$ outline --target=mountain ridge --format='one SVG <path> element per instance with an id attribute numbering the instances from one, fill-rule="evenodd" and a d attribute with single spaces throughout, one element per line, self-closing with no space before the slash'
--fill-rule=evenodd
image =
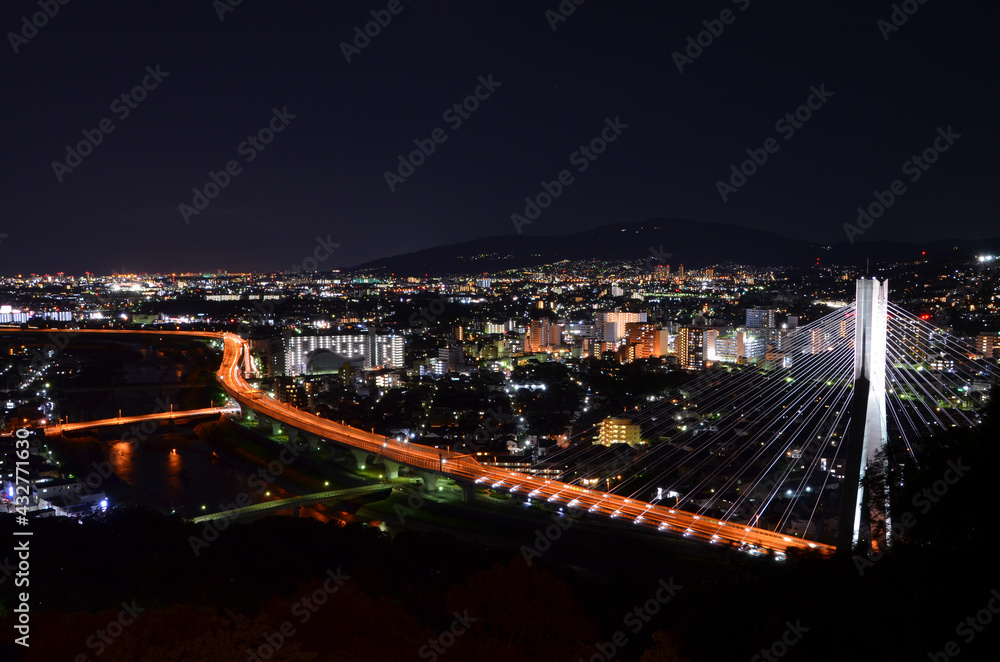
<path id="1" fill-rule="evenodd" d="M 861 266 L 867 261 L 897 261 L 920 257 L 923 250 L 930 258 L 955 250 L 988 249 L 1000 246 L 1000 238 L 983 240 L 941 239 L 928 242 L 903 242 L 892 240 L 841 242 L 829 245 L 786 237 L 774 232 L 715 222 L 703 222 L 677 218 L 656 218 L 644 221 L 615 223 L 562 235 L 504 235 L 474 239 L 365 262 L 341 271 L 383 271 L 401 275 L 420 275 L 439 276 L 451 274 L 491 273 L 508 269 L 525 268 L 567 260 L 642 260 L 649 264 L 666 263 L 673 269 L 684 263 L 688 269 L 728 263 L 761 266 L 808 266 L 816 263 Z"/>

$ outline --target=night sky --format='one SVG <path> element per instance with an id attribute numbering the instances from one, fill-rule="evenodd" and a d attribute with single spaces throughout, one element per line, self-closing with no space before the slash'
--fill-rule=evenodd
<path id="1" fill-rule="evenodd" d="M 482 3 L 439 0 L 243 2 L 234 8 L 222 1 L 89 2 L 70 0 L 52 17 L 38 30 L 21 22 L 40 11 L 37 0 L 9 0 L 0 11 L 2 90 L 0 273 L 225 270 L 284 271 L 315 252 L 317 237 L 340 245 L 319 269 L 331 269 L 442 244 L 516 232 L 510 217 L 567 169 L 574 180 L 524 232 L 523 239 L 663 216 L 729 223 L 827 243 L 846 240 L 844 225 L 898 178 L 907 188 L 860 239 L 922 240 L 995 236 L 998 135 L 996 128 L 996 4 L 908 0 L 906 23 L 890 31 L 893 3 L 867 0 L 800 2 L 738 1 L 633 3 L 587 0 L 556 22 L 559 1 Z M 771 138 L 779 149 L 724 203 L 716 183 Z M 437 129 L 445 140 L 392 192 L 384 175 Z M 178 210 L 232 160 L 240 170 L 197 216 Z M 582 173 L 570 156 L 616 119 L 626 127 Z M 926 150 L 947 127 L 960 137 L 914 182 L 903 163 Z M 343 48 L 374 11 L 392 20 L 347 62 Z M 775 123 L 807 102 L 814 86 L 832 93 L 793 134 Z M 75 146 L 106 119 L 113 129 L 69 172 L 66 145 Z M 491 77 L 498 84 L 466 119 L 443 114 Z M 723 31 L 679 72 L 674 56 L 707 27 Z M 275 109 L 294 115 L 262 150 L 240 144 L 272 122 Z M 133 109 L 118 100 L 145 80 L 151 88 Z M 166 74 L 157 83 L 146 68 Z"/>

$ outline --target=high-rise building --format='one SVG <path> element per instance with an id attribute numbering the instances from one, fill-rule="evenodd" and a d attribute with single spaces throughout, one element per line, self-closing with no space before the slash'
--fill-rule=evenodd
<path id="1" fill-rule="evenodd" d="M 672 353 L 671 342 L 671 335 L 668 329 L 658 329 L 653 331 L 653 356 L 665 356 Z"/>
<path id="2" fill-rule="evenodd" d="M 752 328 L 775 328 L 775 310 L 771 309 L 746 309 L 746 326 Z"/>
<path id="3" fill-rule="evenodd" d="M 764 358 L 766 350 L 766 342 L 762 334 L 749 332 L 745 328 L 741 327 L 734 332 L 730 329 L 719 333 L 714 340 L 714 348 L 711 339 L 711 330 L 706 330 L 706 356 L 708 360 L 713 361 L 736 363 L 756 362 Z"/>
<path id="4" fill-rule="evenodd" d="M 716 354 L 716 342 L 719 336 L 719 329 L 703 329 L 704 347 L 703 355 L 706 361 L 717 361 Z"/>
<path id="5" fill-rule="evenodd" d="M 737 362 L 756 362 L 765 358 L 766 351 L 767 347 L 766 338 L 759 334 L 749 333 L 741 331 L 739 334 L 740 343 L 737 351 Z"/>
<path id="6" fill-rule="evenodd" d="M 688 370 L 700 370 L 704 368 L 705 352 L 705 329 L 701 327 L 685 326 L 680 328 L 675 344 L 679 367 Z"/>
<path id="7" fill-rule="evenodd" d="M 557 325 L 551 325 L 547 318 L 543 318 L 539 320 L 534 320 L 530 322 L 526 333 L 525 344 L 525 353 L 546 351 L 549 348 L 560 344 L 560 327 Z"/>
<path id="8" fill-rule="evenodd" d="M 633 322 L 626 324 L 626 334 L 628 345 L 636 345 L 634 356 L 635 359 L 642 359 L 649 358 L 654 355 L 654 338 L 655 328 L 654 324 L 646 322 Z"/>
<path id="9" fill-rule="evenodd" d="M 598 326 L 602 328 L 603 334 L 602 341 L 613 343 L 617 343 L 625 336 L 627 323 L 647 322 L 647 317 L 645 312 L 640 313 L 617 311 L 601 313 L 598 316 Z"/>

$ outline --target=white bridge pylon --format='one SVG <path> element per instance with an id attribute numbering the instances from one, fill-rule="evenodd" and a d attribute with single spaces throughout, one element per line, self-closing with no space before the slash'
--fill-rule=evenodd
<path id="1" fill-rule="evenodd" d="M 860 485 L 868 469 L 878 461 L 878 453 L 885 449 L 888 440 L 886 408 L 886 352 L 888 317 L 888 280 L 862 278 L 856 282 L 855 360 L 854 373 L 855 402 L 850 429 L 849 450 L 853 457 L 848 457 L 848 463 L 856 466 L 855 472 L 847 469 L 844 493 L 844 499 L 850 499 L 852 474 L 858 476 L 853 510 L 851 546 L 858 545 L 864 514 L 864 488 Z M 888 504 L 886 500 L 882 507 L 885 517 L 887 543 L 890 527 Z M 863 412 L 863 421 L 853 420 Z"/>

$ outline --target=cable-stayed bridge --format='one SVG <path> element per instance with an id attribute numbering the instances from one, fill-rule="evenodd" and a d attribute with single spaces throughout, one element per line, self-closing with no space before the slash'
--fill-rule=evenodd
<path id="1" fill-rule="evenodd" d="M 992 365 L 955 337 L 887 301 L 888 283 L 864 278 L 857 283 L 857 301 L 787 334 L 774 333 L 764 361 L 707 370 L 673 398 L 661 401 L 631 416 L 650 445 L 633 451 L 612 446 L 596 452 L 589 443 L 574 443 L 538 465 L 570 467 L 561 478 L 589 486 L 621 475 L 612 492 L 654 503 L 664 502 L 699 515 L 847 548 L 871 540 L 872 518 L 887 518 L 885 495 L 868 495 L 860 487 L 867 470 L 874 462 L 918 462 L 922 440 L 938 432 L 979 423 L 978 413 L 992 376 Z M 595 431 L 587 430 L 575 436 L 587 442 Z"/>
<path id="2" fill-rule="evenodd" d="M 921 440 L 932 433 L 979 423 L 978 407 L 991 378 L 990 365 L 952 336 L 888 302 L 886 282 L 858 280 L 858 300 L 788 334 L 776 336 L 762 362 L 704 371 L 676 397 L 660 401 L 632 417 L 651 444 L 635 453 L 619 447 L 593 448 L 591 431 L 582 432 L 568 449 L 545 459 L 545 468 L 555 463 L 571 467 L 557 480 L 480 464 L 473 456 L 401 441 L 327 420 L 280 402 L 250 384 L 245 373 L 253 368 L 248 342 L 235 334 L 180 332 L 224 341 L 224 355 L 217 379 L 243 412 L 276 433 L 284 428 L 291 444 L 301 437 L 314 446 L 323 441 L 347 448 L 362 467 L 371 459 L 384 465 L 389 478 L 406 465 L 432 490 L 441 476 L 456 480 L 470 499 L 477 484 L 621 520 L 665 533 L 780 555 L 794 548 L 828 554 L 867 538 L 862 528 L 869 525 L 869 511 L 888 518 L 882 495 L 866 495 L 859 481 L 873 461 L 918 459 Z M 610 474 L 624 478 L 609 491 L 597 489 Z M 179 332 L 118 332 L 163 335 Z"/>

